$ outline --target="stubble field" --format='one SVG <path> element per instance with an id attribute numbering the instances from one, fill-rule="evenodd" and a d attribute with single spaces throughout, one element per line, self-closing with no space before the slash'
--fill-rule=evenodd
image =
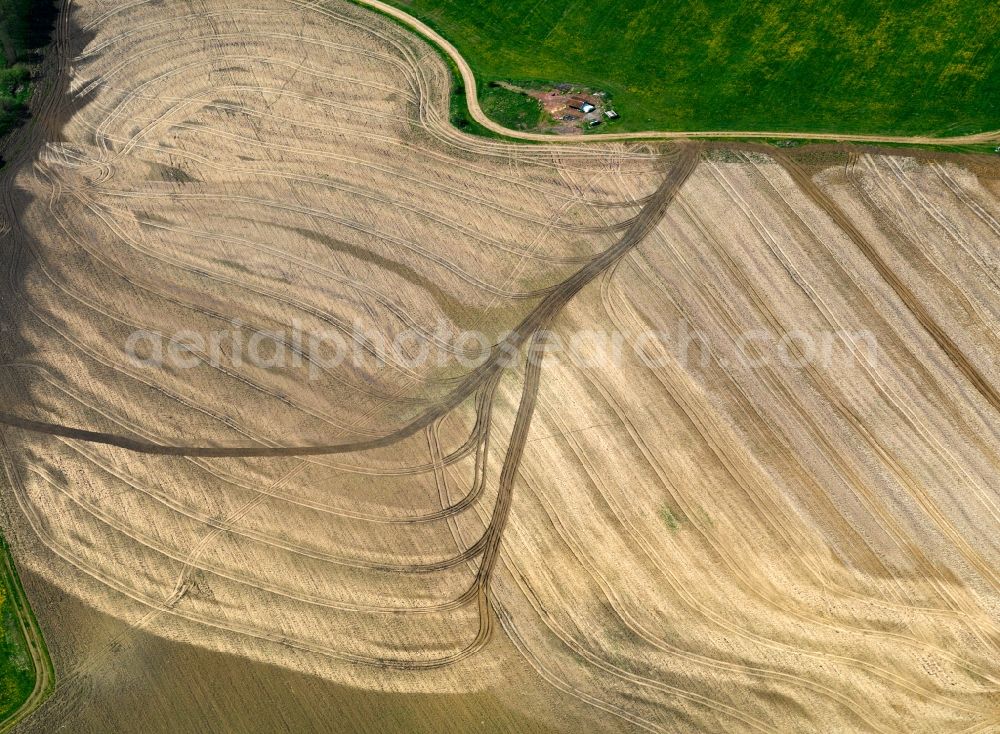
<path id="1" fill-rule="evenodd" d="M 1000 725 L 998 420 L 1000 169 L 984 160 L 819 150 L 780 156 L 745 147 L 512 145 L 465 136 L 448 125 L 450 71 L 432 49 L 382 17 L 342 2 L 109 3 L 72 2 L 59 19 L 57 89 L 39 105 L 28 151 L 4 180 L 2 398 L 5 522 L 56 662 L 58 691 L 19 731 L 100 730 L 78 712 L 86 701 L 109 696 L 107 679 L 145 634 L 305 675 L 333 687 L 414 695 L 491 694 L 482 718 L 503 731 L 510 709 L 545 729 L 665 731 L 989 731 Z M 53 612 L 58 592 L 122 624 L 96 647 Z M 169 693 L 150 684 L 128 725 L 145 732 Z M 621 335 L 618 357 L 587 360 L 588 333 Z M 191 365 L 139 363 L 160 345 L 169 348 L 183 342 Z M 293 730 L 323 730 L 314 710 L 280 711 Z M 248 696 L 220 682 L 188 691 L 191 697 Z M 233 350 L 258 333 L 269 334 L 256 362 Z M 477 361 L 463 332 L 481 333 L 490 350 Z M 816 339 L 854 335 L 818 360 Z M 337 338 L 350 344 L 351 360 L 329 359 Z M 370 731 L 406 729 L 371 715 Z M 740 361 L 749 336 L 764 353 Z"/>

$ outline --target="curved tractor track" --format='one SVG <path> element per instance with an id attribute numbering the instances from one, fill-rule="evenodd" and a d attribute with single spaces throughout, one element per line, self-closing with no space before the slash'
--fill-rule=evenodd
<path id="1" fill-rule="evenodd" d="M 386 436 L 343 444 L 265 447 L 233 447 L 202 445 L 164 445 L 124 436 L 28 419 L 0 412 L 0 423 L 33 432 L 113 446 L 142 454 L 207 458 L 232 458 L 318 456 L 363 451 L 389 446 L 425 428 L 463 403 L 472 393 L 502 370 L 505 357 L 511 353 L 519 351 L 534 334 L 547 327 L 574 295 L 600 274 L 611 267 L 631 249 L 637 246 L 651 229 L 656 226 L 676 193 L 698 163 L 699 149 L 693 144 L 682 149 L 679 161 L 673 165 L 658 189 L 644 204 L 642 210 L 616 245 L 595 258 L 565 281 L 552 289 L 524 321 L 515 328 L 505 340 L 492 348 L 489 356 L 477 370 L 468 375 L 448 397 L 405 426 Z"/>
<path id="2" fill-rule="evenodd" d="M 647 200 L 618 243 L 596 257 L 548 293 L 538 306 L 499 344 L 495 345 L 483 365 L 466 377 L 447 398 L 404 427 L 382 437 L 350 443 L 312 446 L 239 447 L 163 445 L 124 436 L 25 419 L 0 413 L 0 423 L 26 431 L 86 442 L 112 446 L 132 452 L 149 455 L 200 458 L 263 458 L 323 456 L 365 451 L 391 446 L 434 424 L 467 400 L 472 393 L 496 382 L 504 368 L 504 357 L 526 346 L 528 354 L 522 396 L 500 476 L 496 503 L 491 520 L 481 538 L 458 556 L 431 565 L 373 566 L 382 570 L 425 572 L 449 567 L 482 556 L 473 586 L 453 601 L 440 603 L 428 608 L 366 609 L 377 612 L 412 612 L 452 610 L 476 600 L 480 620 L 478 634 L 466 648 L 452 655 L 424 662 L 384 659 L 370 662 L 378 666 L 412 670 L 450 665 L 480 650 L 489 640 L 493 630 L 489 606 L 489 586 L 512 501 L 513 487 L 529 430 L 540 380 L 544 331 L 582 288 L 612 267 L 658 225 L 671 201 L 698 164 L 700 152 L 696 145 L 684 146 L 656 191 Z M 461 512 L 476 498 L 471 493 L 468 499 L 430 517 L 439 520 Z M 188 589 L 183 576 L 165 607 L 174 607 Z M 492 403 L 488 397 L 477 412 L 477 434 L 483 408 Z M 250 507 L 268 498 L 262 494 Z"/>
<path id="3" fill-rule="evenodd" d="M 776 155 L 760 146 L 700 145 L 673 133 L 550 139 L 496 128 L 479 110 L 470 69 L 452 47 L 416 21 L 376 0 L 199 0 L 193 3 L 67 1 L 52 54 L 54 85 L 40 97 L 2 184 L 5 331 L 0 334 L 0 448 L 21 568 L 124 624 L 98 646 L 61 651 L 60 692 L 20 725 L 25 733 L 85 729 L 82 700 L 100 708 L 140 629 L 367 690 L 468 693 L 514 678 L 504 704 L 558 712 L 605 731 L 988 731 L 997 724 L 1000 532 L 998 411 L 1000 172 L 988 159 L 813 149 Z M 269 333 L 288 359 L 279 368 L 241 361 L 233 344 L 192 346 L 193 366 L 136 363 L 123 345 L 136 332 L 173 347 L 180 327 L 200 334 Z M 451 71 L 427 38 L 460 65 L 473 115 L 493 131 L 537 145 L 466 136 L 448 123 Z M 356 344 L 356 360 L 327 361 L 287 328 L 293 324 Z M 576 336 L 621 337 L 614 362 L 571 359 Z M 738 358 L 749 334 L 774 353 L 754 365 Z M 468 363 L 463 334 L 482 333 L 482 358 Z M 43 599 L 34 600 L 45 627 L 60 635 Z M 142 725 L 124 718 L 102 726 L 130 731 Z M 866 360 L 866 334 L 878 349 Z"/>
<path id="4" fill-rule="evenodd" d="M 351 453 L 363 455 L 358 465 L 365 466 L 364 453 L 396 445 L 425 429 L 437 433 L 437 425 L 478 391 L 475 426 L 461 446 L 428 464 L 393 470 L 396 476 L 415 476 L 428 471 L 443 471 L 475 452 L 475 472 L 470 491 L 460 500 L 435 510 L 395 517 L 346 511 L 341 516 L 381 524 L 415 525 L 449 521 L 476 506 L 483 494 L 493 395 L 504 369 L 503 357 L 532 341 L 582 287 L 639 243 L 656 224 L 674 194 L 698 162 L 698 148 L 691 146 L 684 149 L 655 192 L 623 201 L 613 201 L 603 194 L 595 203 L 604 208 L 631 210 L 629 216 L 609 226 L 598 218 L 595 224 L 563 223 L 558 216 L 542 218 L 515 212 L 528 226 L 545 223 L 545 230 L 557 228 L 573 239 L 583 235 L 615 238 L 614 244 L 595 255 L 554 258 L 552 262 L 584 262 L 583 267 L 569 273 L 536 293 L 513 294 L 522 298 L 535 298 L 537 302 L 493 349 L 483 365 L 456 380 L 442 398 L 434 401 L 406 425 L 384 435 L 350 442 L 288 446 L 267 446 L 264 438 L 255 436 L 254 445 L 235 446 L 201 445 L 169 445 L 140 437 L 152 433 L 143 426 L 130 426 L 133 435 L 91 430 L 20 417 L 4 411 L 0 421 L 10 427 L 58 439 L 60 445 L 109 471 L 111 466 L 77 444 L 109 446 L 144 455 L 182 458 L 192 463 L 206 459 L 292 458 L 325 457 Z M 332 564 L 393 574 L 404 573 L 427 574 L 470 563 L 481 556 L 472 586 L 450 601 L 415 606 L 346 603 L 297 592 L 277 584 L 259 585 L 275 594 L 331 608 L 375 614 L 450 612 L 477 600 L 479 623 L 475 641 L 452 655 L 420 661 L 341 654 L 333 648 L 306 647 L 355 663 L 409 669 L 440 667 L 467 657 L 488 641 L 493 626 L 489 616 L 489 584 L 510 506 L 510 492 L 531 419 L 534 393 L 538 385 L 540 365 L 530 364 L 527 368 L 523 398 L 517 416 L 492 515 L 481 538 L 452 557 L 418 563 L 371 561 L 339 554 L 309 552 L 309 556 Z M 229 536 L 244 537 L 297 554 L 307 551 L 272 534 L 250 531 L 240 526 L 243 519 L 273 501 L 287 501 L 281 488 L 303 470 L 320 465 L 303 462 L 220 520 L 179 504 L 167 495 L 135 483 L 115 472 L 133 487 L 153 499 L 173 507 L 211 528 L 187 555 L 182 557 L 167 553 L 184 564 L 171 593 L 162 603 L 146 602 L 157 611 L 139 626 L 144 626 L 161 613 L 181 614 L 179 606 L 196 587 L 196 576 L 205 571 L 242 583 L 258 583 L 212 563 L 208 558 L 214 545 Z M 9 278 L 13 294 L 20 290 L 17 278 L 36 263 L 53 285 L 85 307 L 97 310 L 91 300 L 68 288 L 54 271 L 45 269 L 44 257 L 25 229 L 13 198 L 16 191 L 9 176 L 2 194 L 15 245 L 10 254 Z M 43 146 L 43 141 L 58 137 L 64 113 L 59 109 L 60 97 L 55 92 L 38 100 L 36 123 L 23 134 L 22 155 L 11 160 L 13 170 L 26 167 L 32 150 Z M 54 50 L 56 90 L 72 86 L 74 73 L 69 65 L 70 22 L 74 5 L 67 3 L 62 12 Z M 92 195 L 85 194 L 84 189 L 68 188 L 51 176 L 52 167 L 43 163 L 35 168 L 34 175 L 51 186 L 53 199 L 67 193 L 98 214 Z M 102 154 L 119 161 L 123 151 L 111 153 L 112 140 L 104 130 L 117 116 L 116 112 L 91 129 Z M 123 533 L 135 533 L 105 512 L 97 503 L 75 499 L 83 510 Z M 55 387 L 58 377 L 32 363 L 11 361 L 4 367 L 30 376 L 36 372 Z M 541 185 L 525 180 L 525 184 L 544 194 L 558 194 L 566 199 L 562 212 L 584 200 L 579 194 L 566 195 L 550 184 Z M 131 287 L 148 288 L 81 241 L 79 246 L 97 261 L 114 268 Z M 115 176 L 114 165 L 98 160 L 81 168 L 93 168 L 98 187 Z M 49 158 L 58 166 L 81 169 L 79 155 L 68 147 Z M 219 24 L 226 14 L 187 16 L 197 21 L 208 17 L 215 39 L 239 38 L 239 34 L 224 34 Z M 378 36 L 405 59 L 407 72 L 413 56 L 409 47 L 384 36 Z M 437 127 L 431 114 L 428 129 L 448 145 L 456 144 L 451 130 Z M 422 86 L 429 83 L 416 66 L 417 75 L 407 81 L 415 87 L 422 102 L 429 96 Z M 62 333 L 57 323 L 46 318 L 43 312 L 26 303 L 29 312 L 58 334 Z M 479 155 L 479 143 L 462 139 L 457 149 Z M 399 317 L 405 313 L 393 300 L 370 288 Z M 15 488 L 23 481 L 9 460 L 6 469 Z M 54 481 L 49 473 L 32 467 L 28 470 L 46 483 Z M 326 215 L 303 205 L 295 208 L 310 218 Z M 646 152 L 636 158 L 657 164 L 661 156 Z M 292 644 L 286 637 L 274 638 L 245 628 L 239 631 Z M 482 202 L 503 214 L 514 213 L 483 198 Z M 161 227 L 160 221 L 138 216 L 139 222 Z M 66 395 L 84 405 L 89 403 L 61 386 Z M 33 524 L 43 540 L 48 537 L 36 518 Z M 144 148 L 135 136 L 124 147 L 124 152 L 134 145 Z M 323 183 L 321 178 L 297 176 L 297 180 Z M 95 567 L 79 566 L 99 578 L 103 577 Z M 87 354 L 97 359 L 99 354 L 74 341 Z M 439 185 L 439 191 L 460 194 L 458 189 Z M 391 268 L 394 264 L 383 257 L 373 261 Z M 462 195 L 471 202 L 480 203 L 474 192 Z M 170 302 L 185 308 L 185 300 L 171 297 Z M 209 275 L 204 269 L 187 268 L 190 273 Z M 22 505 L 30 518 L 36 513 L 28 504 Z M 166 77 L 162 74 L 146 84 L 159 83 Z M 68 228 L 65 232 L 73 242 L 78 240 Z M 63 555 L 53 539 L 50 548 Z M 440 158 L 442 154 L 432 148 L 427 152 Z M 433 261 L 451 268 L 441 257 Z M 135 97 L 127 97 L 118 105 L 130 103 Z M 394 201 L 380 197 L 380 201 L 393 206 Z M 478 236 L 487 245 L 500 244 Z M 385 165 L 371 167 L 390 172 Z M 180 70 L 199 65 L 198 60 Z M 535 240 L 544 235 L 544 230 L 534 235 Z M 203 308 L 197 312 L 213 315 Z M 70 672 L 70 681 L 79 677 Z M 28 502 L 22 493 L 18 500 Z M 269 173 L 253 169 L 254 174 Z M 393 61 L 393 56 L 378 55 Z M 179 105 L 190 103 L 182 98 Z"/>

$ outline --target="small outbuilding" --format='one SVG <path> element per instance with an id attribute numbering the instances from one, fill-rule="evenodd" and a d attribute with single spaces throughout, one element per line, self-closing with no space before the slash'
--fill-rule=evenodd
<path id="1" fill-rule="evenodd" d="M 609 120 L 618 119 L 620 115 L 616 111 L 612 109 L 607 109 L 609 110 L 605 110 L 604 114 Z"/>
<path id="2" fill-rule="evenodd" d="M 586 114 L 591 112 L 595 110 L 596 108 L 594 105 L 588 102 L 584 102 L 580 105 L 579 109 Z"/>

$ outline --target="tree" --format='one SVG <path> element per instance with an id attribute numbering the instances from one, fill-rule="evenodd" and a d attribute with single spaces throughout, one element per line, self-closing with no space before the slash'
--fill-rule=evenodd
<path id="1" fill-rule="evenodd" d="M 14 0 L 0 0 L 0 45 L 2 45 L 7 66 L 15 64 L 18 54 L 11 35 L 11 29 L 17 18 L 17 8 L 15 8 Z"/>

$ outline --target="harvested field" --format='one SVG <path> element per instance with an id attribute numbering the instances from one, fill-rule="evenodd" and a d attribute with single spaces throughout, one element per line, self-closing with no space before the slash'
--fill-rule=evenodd
<path id="1" fill-rule="evenodd" d="M 58 621 L 64 656 L 55 649 L 57 667 L 98 652 L 113 638 L 125 641 L 116 648 L 113 666 L 106 666 L 72 687 L 73 699 L 65 692 L 38 713 L 30 728 L 35 731 L 54 731 L 61 722 L 70 722 L 76 732 L 136 731 L 148 734 L 223 730 L 259 734 L 278 731 L 347 733 L 380 731 L 437 734 L 446 720 L 455 731 L 481 731 L 491 734 L 513 731 L 540 734 L 560 731 L 546 711 L 554 705 L 559 708 L 561 724 L 572 722 L 578 730 L 594 730 L 593 717 L 587 712 L 574 712 L 570 697 L 554 701 L 552 691 L 532 685 L 527 662 L 511 657 L 503 676 L 491 682 L 489 691 L 453 693 L 413 693 L 342 686 L 288 667 L 263 663 L 130 628 L 128 624 L 99 612 L 37 578 L 24 579 L 34 599 L 44 600 L 47 617 Z M 499 635 L 491 645 L 502 648 L 509 644 Z M 198 705 L 178 706 L 178 701 L 197 701 Z M 71 718 L 66 715 L 68 706 L 75 706 Z"/>
<path id="2" fill-rule="evenodd" d="M 998 549 L 1000 169 L 979 160 L 844 153 L 784 155 L 683 145 L 519 146 L 465 136 L 448 125 L 450 70 L 429 46 L 384 18 L 345 2 L 83 3 L 62 13 L 56 51 L 60 75 L 2 186 L 5 274 L 0 392 L 5 524 L 55 657 L 59 690 L 19 731 L 102 730 L 78 705 L 106 694 L 115 665 L 159 637 L 203 651 L 206 668 L 240 658 L 327 686 L 412 696 L 474 693 L 494 727 L 654 731 L 987 731 L 1000 724 Z M 95 644 L 44 604 L 63 595 L 111 621 Z M 587 362 L 584 335 L 620 334 L 618 357 Z M 170 695 L 140 675 L 154 710 Z M 370 721 L 372 731 L 407 730 L 402 718 Z M 114 727 L 151 731 L 142 710 Z M 203 695 L 251 696 L 250 688 Z M 303 731 L 319 725 L 289 714 Z M 332 359 L 339 342 L 351 358 Z"/>

